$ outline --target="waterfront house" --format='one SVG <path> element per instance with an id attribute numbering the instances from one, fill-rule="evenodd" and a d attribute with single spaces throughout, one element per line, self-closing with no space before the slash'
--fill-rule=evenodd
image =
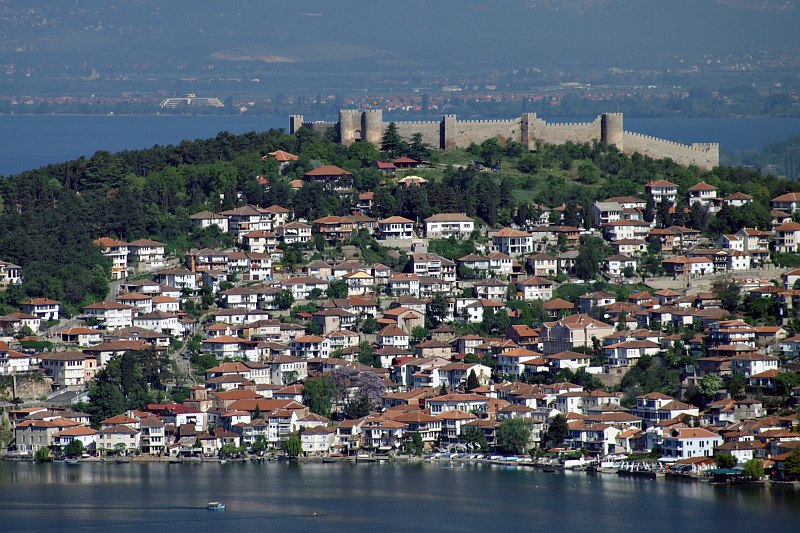
<path id="1" fill-rule="evenodd" d="M 696 457 L 712 457 L 714 454 L 714 449 L 722 444 L 723 440 L 721 436 L 706 429 L 702 428 L 695 428 L 683 427 L 669 430 L 664 434 L 661 446 L 662 454 L 666 458 L 686 459 Z"/>

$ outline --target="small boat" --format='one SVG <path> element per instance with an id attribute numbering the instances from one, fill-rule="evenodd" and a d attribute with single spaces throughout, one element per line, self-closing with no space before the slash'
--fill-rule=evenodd
<path id="1" fill-rule="evenodd" d="M 221 459 L 220 462 L 220 464 L 227 464 L 228 462 L 228 460 L 226 459 Z"/>
<path id="2" fill-rule="evenodd" d="M 548 473 L 554 473 L 556 469 L 555 468 L 554 466 L 550 465 L 546 465 L 542 467 L 542 471 Z"/>
<path id="3" fill-rule="evenodd" d="M 66 459 L 65 462 L 68 465 L 78 465 L 79 463 L 77 459 Z"/>
<path id="4" fill-rule="evenodd" d="M 207 510 L 216 511 L 224 511 L 226 508 L 225 504 L 220 502 L 209 502 L 207 505 Z"/>

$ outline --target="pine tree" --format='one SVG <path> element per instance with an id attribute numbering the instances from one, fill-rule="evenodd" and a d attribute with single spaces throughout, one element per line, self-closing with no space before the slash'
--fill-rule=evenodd
<path id="1" fill-rule="evenodd" d="M 466 383 L 465 389 L 468 393 L 480 386 L 480 384 L 476 374 L 474 370 L 471 370 Z"/>
<path id="2" fill-rule="evenodd" d="M 645 211 L 643 217 L 646 222 L 651 223 L 655 220 L 655 205 L 652 196 L 648 195 L 647 202 L 645 207 Z"/>
<path id="3" fill-rule="evenodd" d="M 388 126 L 387 129 L 382 138 L 381 145 L 381 150 L 394 156 L 399 153 L 405 144 L 399 134 L 395 123 L 391 122 Z"/>

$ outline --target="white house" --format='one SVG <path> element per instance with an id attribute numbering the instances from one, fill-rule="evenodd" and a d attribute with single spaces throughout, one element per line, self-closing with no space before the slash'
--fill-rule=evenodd
<path id="1" fill-rule="evenodd" d="M 458 239 L 464 239 L 470 237 L 475 227 L 474 220 L 462 213 L 439 213 L 424 219 L 425 225 L 425 237 L 431 239 L 437 239 L 448 238 L 452 236 Z"/>
<path id="2" fill-rule="evenodd" d="M 107 301 L 102 301 L 82 308 L 84 319 L 95 319 L 99 325 L 107 329 L 112 330 L 132 326 L 132 322 L 136 309 L 131 306 L 119 303 Z"/>
<path id="3" fill-rule="evenodd" d="M 323 293 L 328 288 L 328 284 L 326 281 L 310 276 L 300 276 L 298 277 L 290 278 L 281 282 L 281 287 L 286 290 L 290 291 L 295 299 L 298 300 L 308 299 L 311 293 L 315 289 L 317 289 Z"/>
<path id="4" fill-rule="evenodd" d="M 613 276 L 621 276 L 626 268 L 630 267 L 634 273 L 635 272 L 638 264 L 636 259 L 622 254 L 618 254 L 606 258 L 604 261 L 604 267 L 606 271 Z"/>
<path id="5" fill-rule="evenodd" d="M 116 280 L 124 278 L 128 275 L 128 258 L 129 254 L 128 243 L 107 237 L 95 239 L 94 244 L 100 247 L 103 254 L 112 260 L 112 274 L 111 279 Z"/>
<path id="6" fill-rule="evenodd" d="M 656 180 L 645 185 L 645 191 L 653 200 L 657 204 L 665 200 L 671 204 L 675 203 L 677 195 L 678 186 L 675 184 L 665 180 Z"/>
<path id="7" fill-rule="evenodd" d="M 410 334 L 396 326 L 391 326 L 387 326 L 377 333 L 376 340 L 377 344 L 382 347 L 386 347 L 388 346 L 402 348 L 408 348 L 410 343 Z"/>
<path id="8" fill-rule="evenodd" d="M 553 282 L 544 278 L 534 276 L 517 282 L 518 298 L 526 301 L 537 300 L 541 300 L 546 301 L 552 299 L 553 295 Z"/>
<path id="9" fill-rule="evenodd" d="M 773 245 L 776 252 L 781 253 L 797 253 L 800 248 L 800 223 L 794 222 L 787 222 L 774 228 L 774 234 Z"/>
<path id="10" fill-rule="evenodd" d="M 517 256 L 533 252 L 533 239 L 532 235 L 526 232 L 509 228 L 504 228 L 499 231 L 494 233 L 492 236 L 493 245 L 502 253 L 513 256 Z"/>
<path id="11" fill-rule="evenodd" d="M 723 444 L 723 438 L 719 435 L 703 428 L 676 428 L 670 430 L 663 436 L 663 440 L 661 446 L 663 456 L 676 459 L 684 459 L 696 457 L 712 457 L 714 454 L 714 448 Z"/>
<path id="12" fill-rule="evenodd" d="M 313 358 L 326 358 L 330 357 L 331 349 L 331 343 L 330 339 L 324 337 L 312 335 L 299 336 L 292 340 L 290 345 L 291 355 L 295 357 L 308 359 Z"/>
<path id="13" fill-rule="evenodd" d="M 383 240 L 388 239 L 410 239 L 414 238 L 413 221 L 400 216 L 393 216 L 378 221 L 378 229 L 379 239 Z"/>
<path id="14" fill-rule="evenodd" d="M 42 321 L 59 320 L 60 302 L 46 298 L 35 298 L 23 302 L 21 307 L 23 312 L 29 314 L 39 317 Z"/>
<path id="15" fill-rule="evenodd" d="M 222 215 L 208 211 L 202 211 L 189 216 L 189 218 L 193 226 L 199 229 L 204 229 L 213 226 L 217 226 L 221 232 L 228 232 L 228 218 Z"/>
<path id="16" fill-rule="evenodd" d="M 688 204 L 690 208 L 694 203 L 699 203 L 706 207 L 711 207 L 714 201 L 717 197 L 717 188 L 703 181 L 693 186 L 688 189 Z"/>
<path id="17" fill-rule="evenodd" d="M 166 266 L 166 258 L 165 245 L 160 242 L 147 239 L 141 239 L 128 243 L 128 248 L 131 262 L 136 263 L 139 269 L 151 269 L 160 268 Z"/>
<path id="18" fill-rule="evenodd" d="M 286 244 L 301 243 L 310 241 L 312 236 L 312 226 L 299 222 L 290 222 L 277 227 L 276 232 L 279 238 Z"/>
<path id="19" fill-rule="evenodd" d="M 734 356 L 731 360 L 731 370 L 734 375 L 741 375 L 748 377 L 770 370 L 778 370 L 778 361 L 776 357 L 768 355 L 752 352 L 750 353 L 742 353 Z"/>

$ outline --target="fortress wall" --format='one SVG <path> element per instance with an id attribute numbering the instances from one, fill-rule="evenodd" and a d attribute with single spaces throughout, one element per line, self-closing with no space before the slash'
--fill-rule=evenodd
<path id="1" fill-rule="evenodd" d="M 601 118 L 599 117 L 590 123 L 563 123 L 553 124 L 538 120 L 536 121 L 538 126 L 540 122 L 544 122 L 544 126 L 540 130 L 537 126 L 536 133 L 536 139 L 540 140 L 546 143 L 557 144 L 563 144 L 567 142 L 580 143 L 590 143 L 601 140 Z"/>
<path id="2" fill-rule="evenodd" d="M 635 152 L 657 159 L 664 158 L 669 158 L 681 165 L 686 166 L 694 165 L 704 170 L 709 170 L 719 165 L 719 145 L 715 143 L 701 143 L 690 145 L 675 142 L 637 133 L 625 131 L 623 135 L 624 143 L 624 153 L 629 155 Z"/>
<path id="3" fill-rule="evenodd" d="M 414 133 L 421 133 L 424 143 L 443 149 L 466 148 L 473 143 L 479 144 L 490 138 L 496 138 L 502 142 L 511 139 L 534 150 L 536 140 L 552 144 L 601 142 L 610 145 L 615 145 L 626 154 L 639 153 L 654 158 L 670 158 L 678 164 L 686 166 L 694 165 L 707 171 L 719 165 L 719 145 L 715 143 L 698 143 L 687 145 L 633 132 L 624 131 L 624 119 L 622 113 L 608 113 L 597 117 L 592 123 L 562 123 L 552 124 L 540 118 L 534 113 L 526 113 L 517 118 L 505 120 L 478 120 L 458 121 L 456 115 L 444 115 L 441 121 L 407 121 L 395 122 L 398 132 L 404 139 L 409 140 Z M 294 132 L 301 127 L 307 127 L 323 134 L 330 128 L 336 129 L 340 144 L 348 145 L 357 140 L 365 140 L 378 146 L 389 124 L 382 121 L 382 110 L 340 110 L 338 122 L 306 122 L 301 115 L 291 115 L 290 120 L 290 132 Z"/>
<path id="4" fill-rule="evenodd" d="M 456 120 L 453 128 L 446 128 L 445 133 L 446 138 L 445 147 L 467 148 L 470 144 L 474 143 L 478 144 L 490 138 L 496 138 L 502 143 L 508 139 L 520 142 L 521 138 L 521 118 L 508 120 L 484 120 L 462 121 Z"/>
<path id="5" fill-rule="evenodd" d="M 409 141 L 414 133 L 419 133 L 422 135 L 423 142 L 435 148 L 440 148 L 441 125 L 441 121 L 404 121 L 395 123 L 398 132 L 404 140 Z M 385 122 L 383 126 L 384 133 L 389 124 Z"/>
<path id="6" fill-rule="evenodd" d="M 339 123 L 333 122 L 316 121 L 314 122 L 302 122 L 303 127 L 309 128 L 318 133 L 323 134 L 330 128 L 336 129 L 338 124 Z"/>

